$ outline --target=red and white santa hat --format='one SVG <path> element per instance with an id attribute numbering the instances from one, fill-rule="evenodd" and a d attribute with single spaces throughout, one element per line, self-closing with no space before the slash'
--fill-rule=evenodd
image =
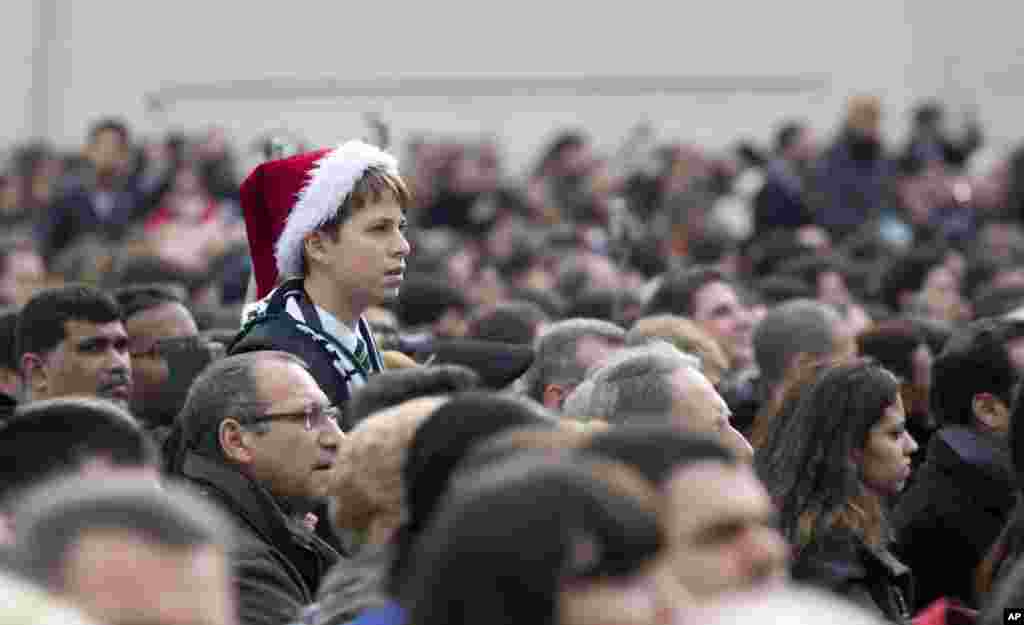
<path id="1" fill-rule="evenodd" d="M 333 149 L 325 149 L 263 163 L 254 169 L 241 185 L 240 199 L 246 225 L 258 298 L 263 298 L 275 287 L 278 277 L 300 275 L 302 268 L 303 239 L 334 217 L 358 180 L 372 167 L 398 176 L 398 162 L 393 156 L 367 143 L 353 140 L 342 144 Z"/>

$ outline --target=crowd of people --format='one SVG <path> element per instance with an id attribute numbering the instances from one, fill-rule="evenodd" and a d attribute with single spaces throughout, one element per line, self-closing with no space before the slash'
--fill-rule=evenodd
<path id="1" fill-rule="evenodd" d="M 854 94 L 827 141 L 801 120 L 782 120 L 770 148 L 744 143 L 717 154 L 686 143 L 656 143 L 650 128 L 638 127 L 615 152 L 601 153 L 582 130 L 561 131 L 522 177 L 504 170 L 495 141 L 418 137 L 396 148 L 379 120 L 368 137 L 317 150 L 268 138 L 260 165 L 245 172 L 223 131 L 140 140 L 117 118 L 97 120 L 78 155 L 61 154 L 42 141 L 14 148 L 0 174 L 0 526 L 0 623 L 82 623 L 100 625 L 443 625 L 538 622 L 562 625 L 685 625 L 701 623 L 1002 623 L 1004 610 L 1024 608 L 1024 400 L 1024 150 L 987 157 L 983 130 L 973 121 L 954 133 L 940 102 L 923 102 L 904 141 L 883 135 L 881 99 Z"/>

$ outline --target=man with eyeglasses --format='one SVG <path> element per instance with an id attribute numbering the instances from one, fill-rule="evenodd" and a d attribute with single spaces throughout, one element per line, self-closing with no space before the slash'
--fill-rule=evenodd
<path id="1" fill-rule="evenodd" d="M 228 512 L 240 530 L 238 545 L 231 554 L 242 625 L 278 625 L 297 620 L 303 607 L 311 604 L 322 577 L 341 556 L 315 533 L 316 520 L 310 513 L 328 493 L 332 468 L 343 436 L 337 424 L 338 410 L 332 406 L 303 361 L 293 355 L 278 351 L 259 351 L 230 356 L 212 363 L 194 382 L 179 418 L 181 451 L 173 469 Z"/>

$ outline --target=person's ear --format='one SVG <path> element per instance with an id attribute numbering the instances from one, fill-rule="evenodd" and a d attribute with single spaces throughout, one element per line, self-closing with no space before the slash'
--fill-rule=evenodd
<path id="1" fill-rule="evenodd" d="M 568 393 L 566 388 L 559 384 L 545 384 L 542 396 L 542 404 L 549 409 L 557 411 L 560 410 Z"/>
<path id="2" fill-rule="evenodd" d="M 44 358 L 37 354 L 33 353 L 26 353 L 22 355 L 20 364 L 22 375 L 24 379 L 26 389 L 31 393 L 31 397 L 35 398 L 47 396 L 50 385 L 50 382 Z"/>
<path id="3" fill-rule="evenodd" d="M 986 428 L 994 431 L 1003 432 L 1008 431 L 1010 419 L 1010 410 L 1004 401 L 989 393 L 979 393 L 972 398 L 972 410 L 975 420 Z"/>
<path id="4" fill-rule="evenodd" d="M 308 262 L 315 261 L 319 263 L 324 262 L 327 252 L 324 239 L 325 233 L 319 230 L 316 230 L 306 235 L 303 240 L 303 248 Z"/>
<path id="5" fill-rule="evenodd" d="M 253 453 L 247 438 L 249 434 L 237 420 L 230 418 L 222 420 L 218 429 L 218 438 L 222 452 L 228 460 L 238 464 L 250 464 L 253 460 Z"/>

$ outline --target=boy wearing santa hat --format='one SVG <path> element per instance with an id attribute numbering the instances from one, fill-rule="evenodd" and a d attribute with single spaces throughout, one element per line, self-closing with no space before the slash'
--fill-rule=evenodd
<path id="1" fill-rule="evenodd" d="M 411 201 L 410 194 L 399 174 L 396 158 L 361 141 L 350 141 L 335 148 L 262 163 L 249 175 L 240 189 L 259 303 L 248 313 L 244 326 L 229 348 L 230 354 L 267 349 L 290 352 L 304 359 L 332 403 L 343 406 L 353 391 L 384 366 L 363 312 L 396 296 L 402 283 L 410 247 L 405 235 L 407 224 L 405 212 Z M 341 423 L 343 430 L 354 424 Z"/>

